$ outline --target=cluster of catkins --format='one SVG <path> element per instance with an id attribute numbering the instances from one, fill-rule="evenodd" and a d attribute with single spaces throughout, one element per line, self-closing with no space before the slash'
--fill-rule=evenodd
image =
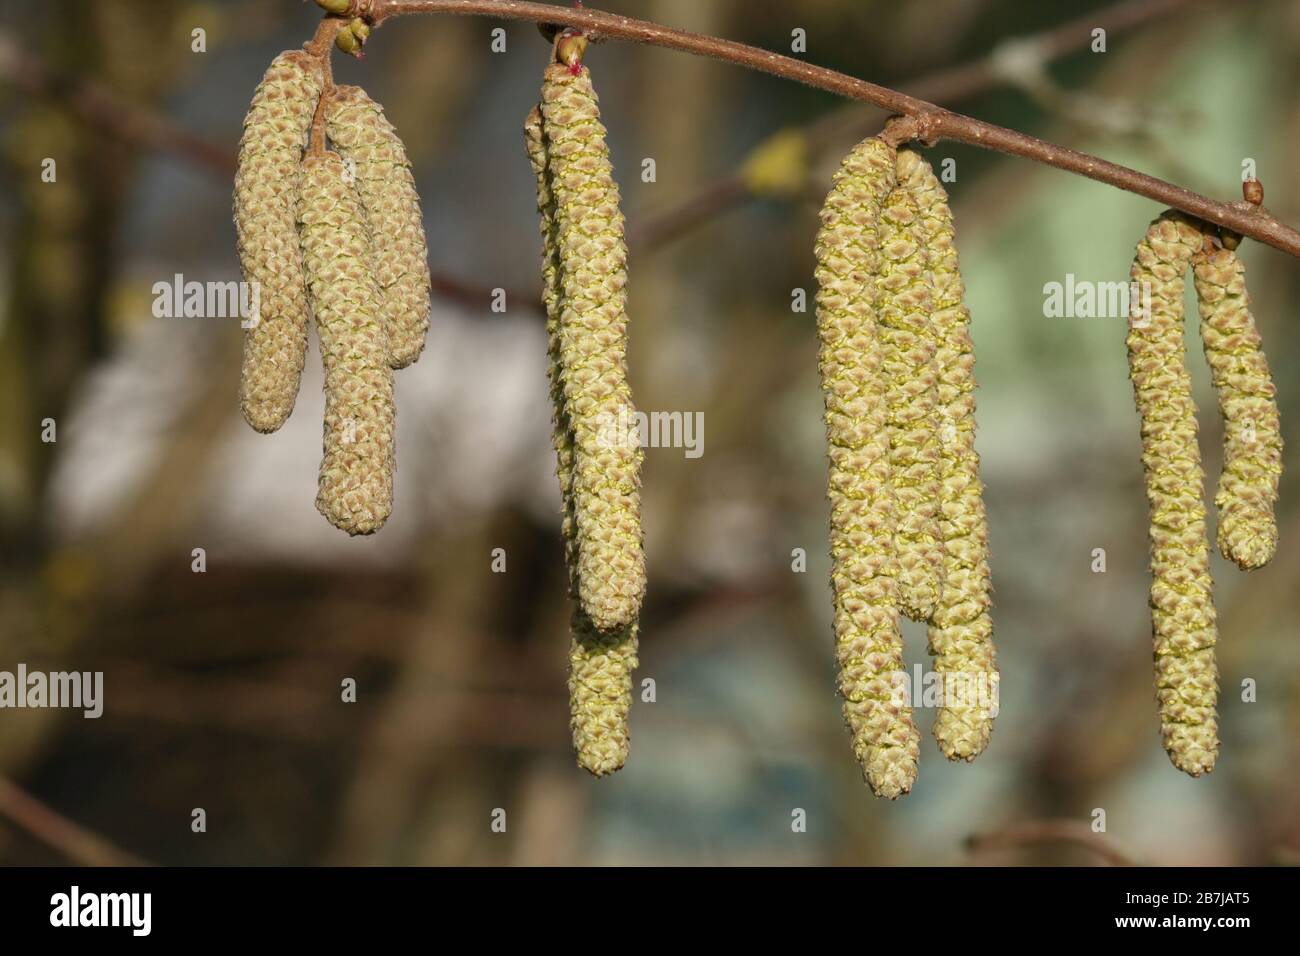
<path id="1" fill-rule="evenodd" d="M 838 687 L 856 758 L 873 793 L 893 799 L 911 791 L 920 751 L 901 645 L 900 615 L 925 624 L 942 694 L 932 732 L 948 759 L 973 760 L 988 745 L 998 702 L 986 522 L 975 443 L 973 349 L 948 197 L 922 155 L 895 146 L 887 132 L 859 143 L 841 164 L 823 209 L 816 245 L 821 376 L 829 451 L 830 542 Z M 241 143 L 234 208 L 245 280 L 261 284 L 261 320 L 247 332 L 241 386 L 244 417 L 259 432 L 278 430 L 293 410 L 305 356 L 309 315 L 314 315 L 325 369 L 325 436 L 317 508 L 350 535 L 376 532 L 391 512 L 394 464 L 393 372 L 418 359 L 428 326 L 430 282 L 418 195 L 402 143 L 380 108 L 358 87 L 333 87 L 325 60 L 300 50 L 279 55 L 256 90 Z M 646 576 L 640 514 L 641 450 L 628 379 L 625 224 L 581 34 L 565 30 L 556 34 L 539 101 L 523 127 L 541 221 L 550 385 L 572 618 L 568 677 L 572 734 L 579 765 L 599 777 L 622 768 L 629 750 L 628 721 Z M 1192 266 L 1201 310 L 1201 333 L 1225 424 L 1225 461 L 1217 496 L 1219 550 L 1243 568 L 1261 567 L 1274 553 L 1281 444 L 1274 390 L 1251 314 L 1235 238 L 1172 211 L 1157 219 L 1140 245 L 1131 275 L 1138 289 L 1128 339 L 1150 503 L 1156 678 L 1164 743 L 1175 765 L 1194 776 L 1211 769 L 1217 753 L 1215 627 L 1194 405 L 1184 358 L 1182 310 L 1185 271 Z M 370 29 L 354 19 L 336 33 L 339 49 L 358 54 Z"/>
<path id="2" fill-rule="evenodd" d="M 1171 210 L 1154 221 L 1138 246 L 1131 274 L 1135 290 L 1127 340 L 1130 372 L 1140 419 L 1147 496 L 1149 502 L 1155 678 L 1163 743 L 1175 767 L 1195 777 L 1212 770 L 1218 753 L 1216 628 L 1195 406 L 1185 361 L 1183 301 L 1187 269 L 1192 268 L 1199 306 L 1201 338 L 1224 424 L 1223 468 L 1214 502 L 1218 510 L 1217 542 L 1221 554 L 1247 571 L 1270 561 L 1278 541 L 1274 512 L 1280 478 L 1282 445 L 1274 387 L 1251 312 L 1243 265 L 1234 251 L 1239 238 Z"/>
<path id="3" fill-rule="evenodd" d="M 898 150 L 879 135 L 862 141 L 842 162 L 824 206 L 816 245 L 821 372 L 829 449 L 830 540 L 836 653 L 844 716 L 863 775 L 875 794 L 893 799 L 910 791 L 916 776 L 920 736 L 913 722 L 899 626 L 900 614 L 928 624 L 929 648 L 943 687 L 932 732 L 947 758 L 972 761 L 987 746 L 996 712 L 998 680 L 992 636 L 986 521 L 975 446 L 973 351 L 948 199 L 927 161 L 914 150 Z"/>
<path id="4" fill-rule="evenodd" d="M 333 525 L 353 535 L 373 533 L 385 523 L 392 509 L 395 444 L 393 372 L 414 362 L 422 351 L 430 314 L 430 280 L 420 204 L 403 144 L 379 106 L 361 88 L 332 86 L 325 61 L 304 51 L 289 51 L 276 58 L 258 86 L 244 124 L 235 189 L 235 219 L 244 281 L 260 285 L 261 315 L 245 337 L 240 403 L 247 422 L 260 433 L 277 431 L 293 411 L 305 359 L 309 318 L 314 316 L 325 373 L 324 450 L 316 506 Z"/>

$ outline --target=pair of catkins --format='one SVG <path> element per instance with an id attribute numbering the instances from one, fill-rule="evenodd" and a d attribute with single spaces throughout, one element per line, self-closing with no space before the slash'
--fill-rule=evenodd
<path id="1" fill-rule="evenodd" d="M 1273 557 L 1278 539 L 1274 511 L 1281 471 L 1282 444 L 1276 394 L 1250 308 L 1243 266 L 1235 251 L 1240 238 L 1171 210 L 1154 221 L 1138 246 L 1131 272 L 1134 293 L 1127 340 L 1130 376 L 1140 417 L 1146 489 L 1150 512 L 1151 586 L 1156 687 L 1163 744 L 1175 767 L 1195 777 L 1213 769 L 1218 753 L 1216 625 L 1195 406 L 1185 360 L 1183 304 L 1186 272 L 1191 268 L 1199 305 L 1201 338 L 1224 425 L 1222 472 L 1215 497 L 1218 514 L 1217 542 L 1221 554 L 1246 571 L 1261 567 Z"/>
<path id="2" fill-rule="evenodd" d="M 353 535 L 374 533 L 391 514 L 395 463 L 395 413 L 392 372 L 413 363 L 422 351 L 430 313 L 430 280 L 421 210 L 404 145 L 379 106 L 359 87 L 333 87 L 324 61 L 303 51 L 289 51 L 276 58 L 258 86 L 244 124 L 235 187 L 235 219 L 244 281 L 260 285 L 261 315 L 245 336 L 240 405 L 248 424 L 262 433 L 274 432 L 288 419 L 296 402 L 307 346 L 308 324 L 314 316 L 325 373 L 324 452 L 319 477 L 316 507 L 333 525 Z M 318 119 L 334 149 L 325 148 L 324 136 L 308 144 Z"/>
<path id="3" fill-rule="evenodd" d="M 919 735 L 913 719 L 899 623 L 900 615 L 928 624 L 928 643 L 942 692 L 932 731 L 942 752 L 952 760 L 972 760 L 987 747 L 997 706 L 998 681 L 992 632 L 986 520 L 975 443 L 973 350 L 948 198 L 926 159 L 911 149 L 898 150 L 882 135 L 864 140 L 843 160 L 824 205 L 816 245 L 821 376 L 829 450 L 830 541 L 836 654 L 844 717 L 866 781 L 876 795 L 894 799 L 910 791 L 917 773 Z"/>

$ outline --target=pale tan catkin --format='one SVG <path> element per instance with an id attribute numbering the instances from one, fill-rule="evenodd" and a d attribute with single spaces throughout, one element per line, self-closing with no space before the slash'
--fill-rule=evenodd
<path id="1" fill-rule="evenodd" d="M 917 773 L 919 736 L 911 715 L 899 622 L 898 564 L 895 549 L 896 504 L 890 478 L 889 433 L 877 313 L 877 279 L 883 269 L 879 235 L 882 206 L 896 182 L 894 149 L 877 137 L 857 145 L 841 164 L 824 205 L 816 244 L 817 316 L 820 342 L 819 367 L 824 398 L 829 457 L 830 542 L 837 670 L 844 717 L 865 780 L 876 795 L 894 799 L 910 791 Z"/>
<path id="2" fill-rule="evenodd" d="M 936 673 L 944 678 L 944 696 L 935 718 L 933 734 L 942 752 L 950 759 L 974 759 L 988 744 L 999 703 L 999 680 L 992 634 L 988 531 L 976 446 L 974 350 L 955 240 L 955 225 L 946 193 L 926 159 L 914 150 L 898 151 L 898 182 L 916 199 L 919 213 L 917 229 L 926 257 L 932 300 L 931 320 L 936 339 L 935 364 L 941 490 L 939 520 L 944 566 L 941 588 L 927 634 Z"/>
<path id="3" fill-rule="evenodd" d="M 1223 464 L 1215 500 L 1218 511 L 1217 543 L 1222 554 L 1246 570 L 1261 567 L 1273 558 L 1278 540 L 1274 509 L 1281 472 L 1282 441 L 1275 388 L 1252 314 L 1243 265 L 1236 252 L 1210 244 L 1194 258 L 1193 267 L 1201 319 L 1200 332 L 1224 424 Z"/>
<path id="4" fill-rule="evenodd" d="M 320 470 L 317 508 L 335 526 L 354 535 L 371 533 L 381 528 L 391 512 L 395 461 L 395 410 L 386 329 L 380 313 L 380 291 L 371 270 L 371 240 L 356 191 L 343 159 L 334 152 L 306 157 L 299 217 L 302 248 L 325 372 L 324 454 Z"/>
<path id="5" fill-rule="evenodd" d="M 637 664 L 637 622 L 607 635 L 597 631 L 581 604 L 578 578 L 579 552 L 573 487 L 575 447 L 562 378 L 562 349 L 560 331 L 562 289 L 554 197 L 550 188 L 544 124 L 540 108 L 533 108 L 524 124 L 526 148 L 537 182 L 537 199 L 543 242 L 543 297 L 547 315 L 548 363 L 554 430 L 553 435 L 562 503 L 562 528 L 572 610 L 568 683 L 573 743 L 579 766 L 599 777 L 620 769 L 627 759 L 630 739 L 628 724 L 632 693 L 632 674 Z"/>
<path id="6" fill-rule="evenodd" d="M 289 418 L 295 404 L 306 354 L 309 314 L 295 218 L 300 181 L 300 164 L 323 82 L 319 62 L 298 50 L 278 55 L 257 88 L 244 123 L 235 182 L 234 213 L 243 281 L 257 286 L 260 312 L 255 324 L 246 330 L 240 388 L 242 413 L 251 426 L 262 433 L 274 432 Z"/>
<path id="7" fill-rule="evenodd" d="M 430 277 L 427 246 L 419 198 L 404 144 L 379 105 L 357 86 L 339 86 L 332 93 L 326 111 L 328 137 L 340 154 L 351 165 L 373 242 L 373 271 L 381 291 L 382 310 L 388 333 L 391 365 L 398 370 L 415 362 L 424 347 L 430 316 Z"/>
<path id="8" fill-rule="evenodd" d="M 637 620 L 646 582 L 640 513 L 640 466 L 643 459 L 627 375 L 626 250 L 623 218 L 589 70 L 552 62 L 545 70 L 541 101 L 555 219 L 561 293 L 560 340 L 561 375 L 575 446 L 573 488 L 578 546 L 578 584 L 581 603 L 595 628 L 604 633 L 623 631 Z"/>
<path id="9" fill-rule="evenodd" d="M 1154 221 L 1138 247 L 1130 276 L 1136 288 L 1127 340 L 1130 373 L 1140 418 L 1146 490 L 1150 508 L 1151 592 L 1156 686 L 1163 743 L 1174 765 L 1194 777 L 1213 769 L 1218 751 L 1217 713 L 1216 616 L 1213 600 L 1203 496 L 1204 480 L 1197 440 L 1196 411 L 1185 361 L 1183 303 L 1186 271 L 1203 244 L 1202 230 L 1179 214 L 1168 212 Z"/>

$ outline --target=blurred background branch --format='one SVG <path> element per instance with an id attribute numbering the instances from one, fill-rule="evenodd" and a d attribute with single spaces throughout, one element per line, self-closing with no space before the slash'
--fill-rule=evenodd
<path id="1" fill-rule="evenodd" d="M 71 862 L 84 866 L 139 866 L 146 865 L 143 861 L 119 849 L 104 838 L 69 820 L 36 799 L 6 778 L 0 776 L 0 815 L 60 852 Z"/>
<path id="2" fill-rule="evenodd" d="M 1007 849 L 1034 848 L 1049 844 L 1062 843 L 1080 847 L 1112 866 L 1134 866 L 1138 863 L 1105 834 L 1094 832 L 1086 822 L 1072 820 L 1044 820 L 1016 823 L 998 830 L 969 836 L 966 847 L 974 854 L 985 854 Z"/>

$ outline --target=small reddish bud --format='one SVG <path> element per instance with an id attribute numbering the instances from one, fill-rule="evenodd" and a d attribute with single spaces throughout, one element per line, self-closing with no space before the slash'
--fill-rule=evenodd
<path id="1" fill-rule="evenodd" d="M 575 76 L 581 74 L 582 60 L 589 42 L 585 34 L 567 29 L 560 37 L 556 45 L 556 60 L 570 67 L 570 72 Z"/>
<path id="2" fill-rule="evenodd" d="M 1244 180 L 1242 186 L 1244 200 L 1253 205 L 1258 206 L 1262 205 L 1264 197 L 1264 192 L 1262 183 L 1255 179 Z"/>

